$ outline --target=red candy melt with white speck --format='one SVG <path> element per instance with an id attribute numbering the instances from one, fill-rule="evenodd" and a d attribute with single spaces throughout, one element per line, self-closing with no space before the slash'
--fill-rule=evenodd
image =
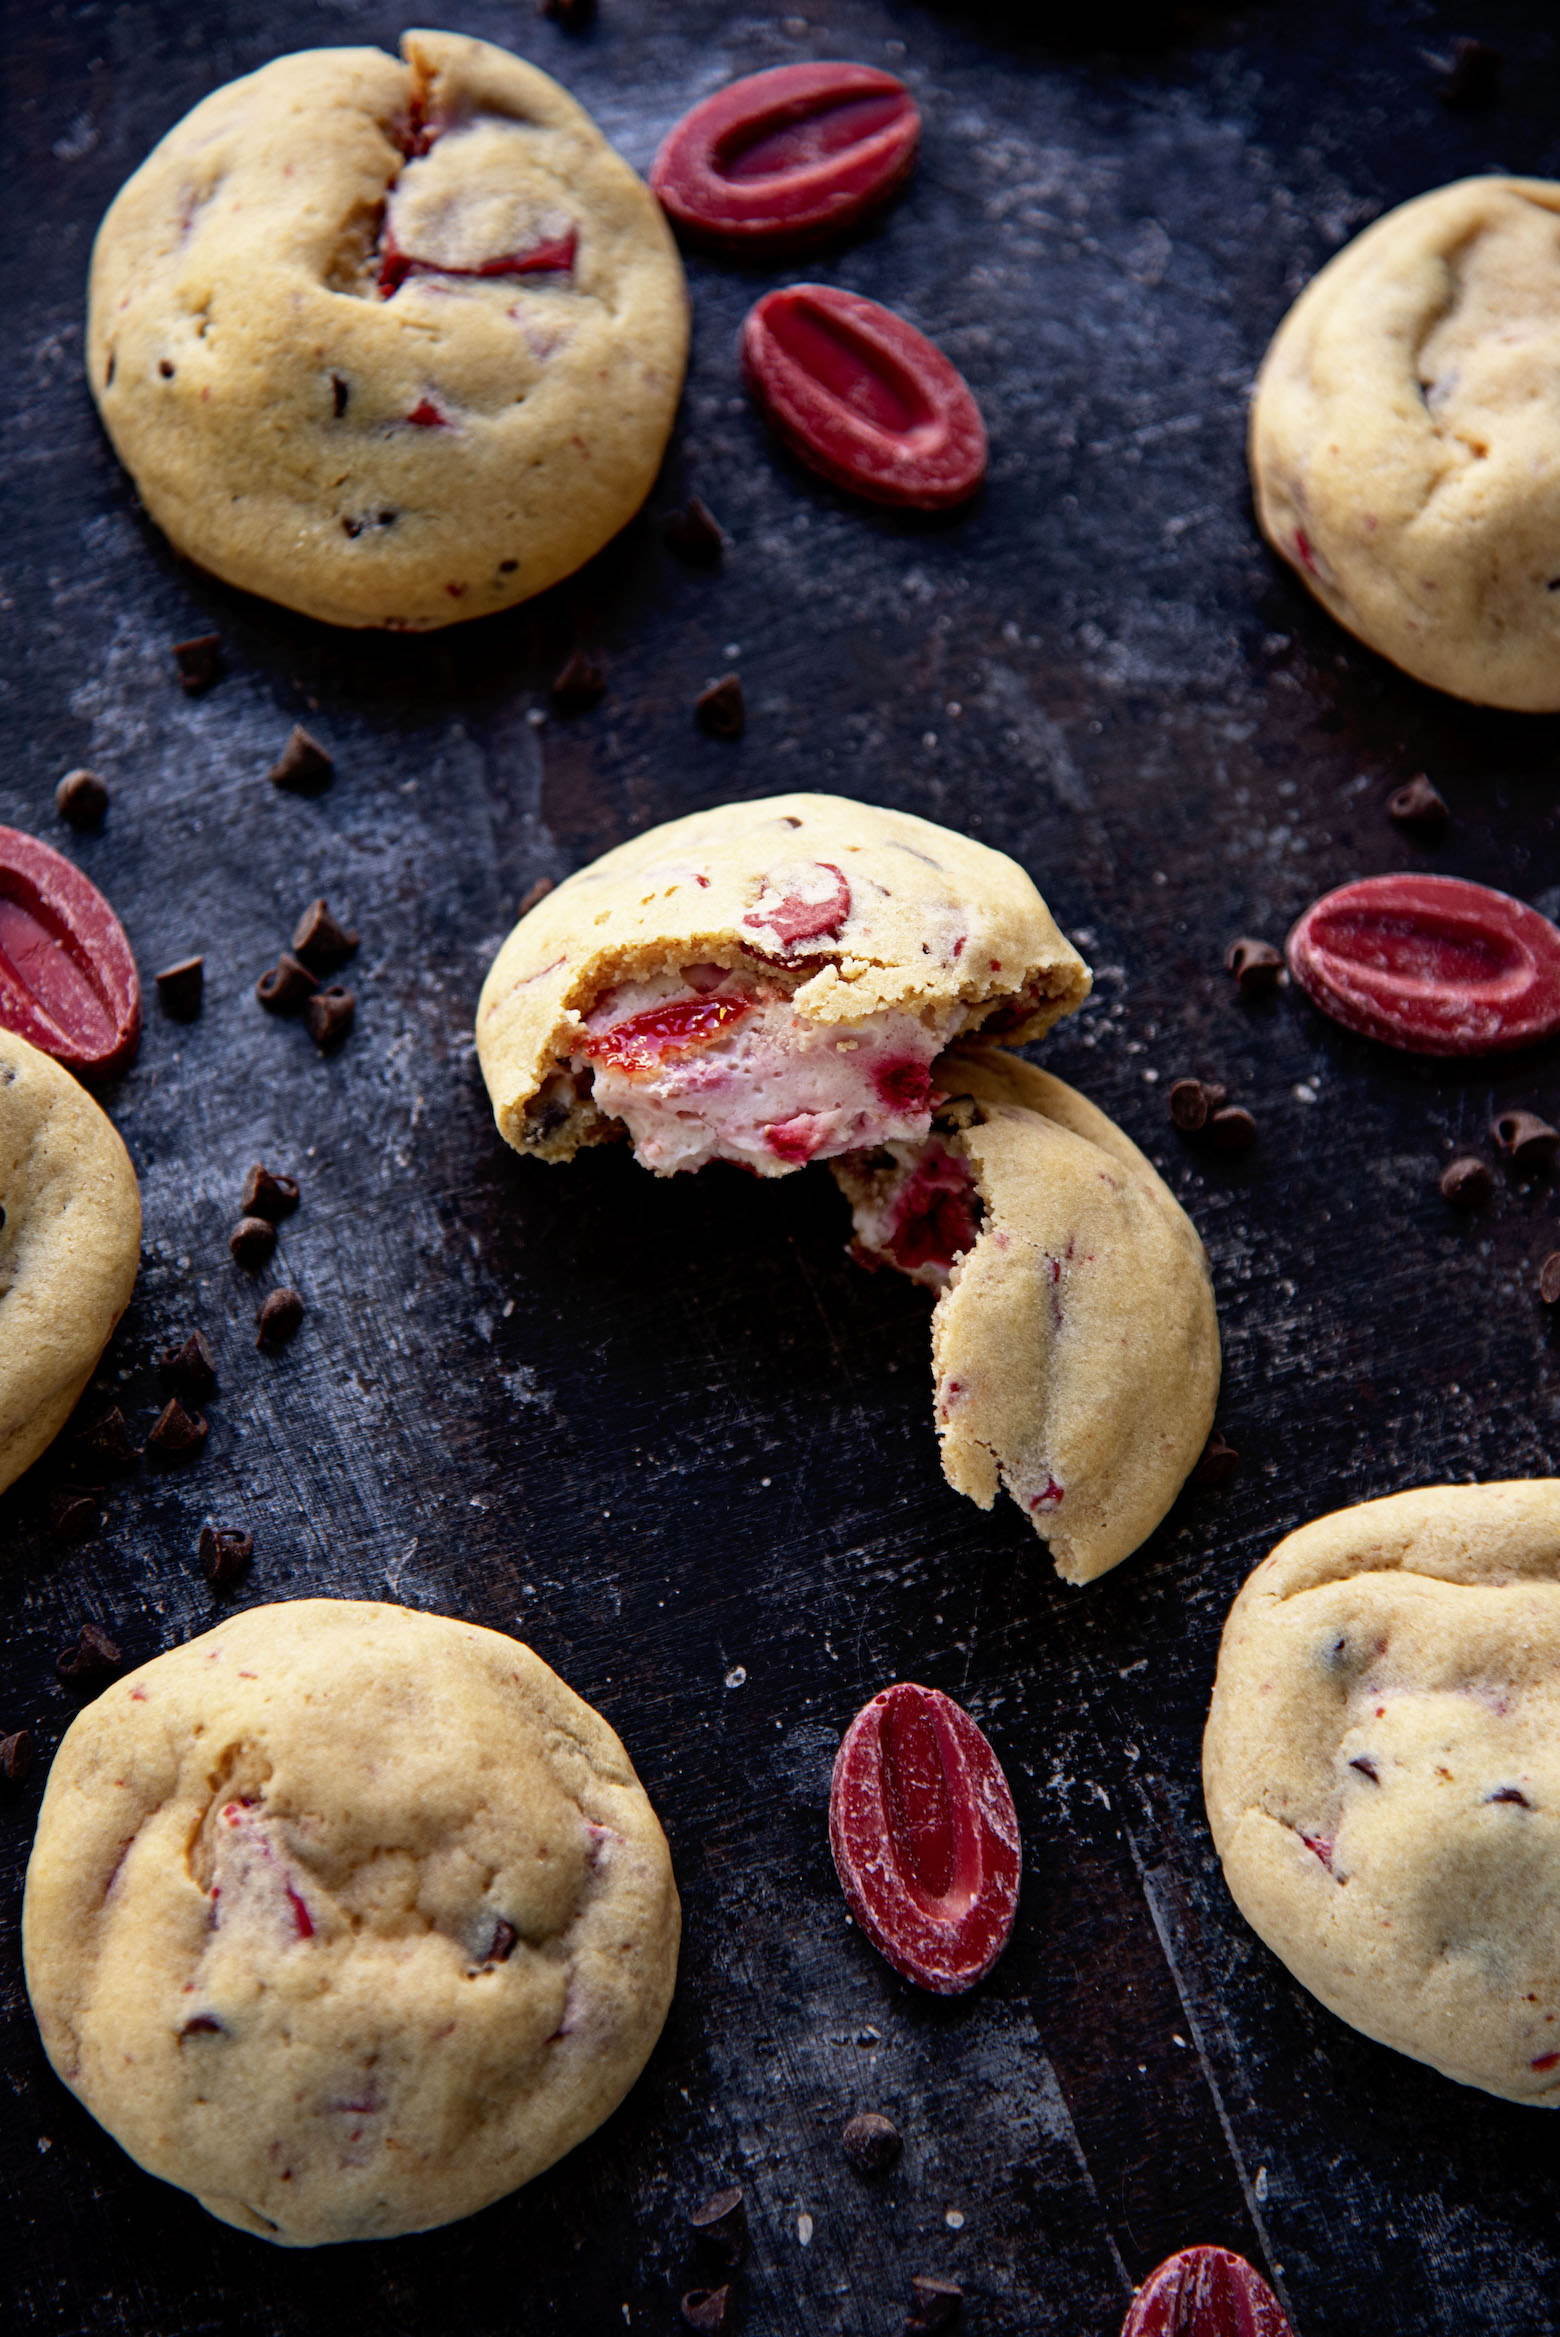
<path id="1" fill-rule="evenodd" d="M 1459 878 L 1395 873 L 1342 886 L 1313 904 L 1296 923 L 1286 942 L 1290 974 L 1321 1011 L 1356 1033 L 1405 1051 L 1441 1056 L 1475 1056 L 1523 1047 L 1560 1030 L 1560 931 L 1537 911 L 1508 895 Z"/>
<path id="2" fill-rule="evenodd" d="M 1292 2326 L 1270 2287 L 1246 2260 L 1228 2249 L 1199 2245 L 1179 2252 L 1152 2271 L 1138 2290 L 1123 2324 L 1122 2337 L 1293 2337 Z"/>
<path id="3" fill-rule="evenodd" d="M 118 1070 L 135 1052 L 141 1029 L 140 983 L 127 935 L 107 901 L 78 869 L 53 848 L 22 832 L 0 827 L 0 1024 L 75 1071 Z"/>

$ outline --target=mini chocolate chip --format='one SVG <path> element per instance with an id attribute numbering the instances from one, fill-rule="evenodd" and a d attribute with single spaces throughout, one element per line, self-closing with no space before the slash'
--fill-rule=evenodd
<path id="1" fill-rule="evenodd" d="M 196 2035 L 225 2033 L 223 2024 L 220 2019 L 209 2013 L 194 2015 L 182 2025 L 179 2033 L 181 2038 Z"/>
<path id="2" fill-rule="evenodd" d="M 1500 52 L 1479 38 L 1460 36 L 1455 40 L 1451 60 L 1442 69 L 1444 77 L 1439 94 L 1442 102 L 1455 109 L 1474 110 L 1491 102 L 1497 93 L 1500 69 Z"/>
<path id="3" fill-rule="evenodd" d="M 577 33 L 588 29 L 594 20 L 596 11 L 596 0 L 539 0 L 539 13 L 553 20 L 566 32 Z"/>
<path id="4" fill-rule="evenodd" d="M 321 1052 L 333 1052 L 342 1045 L 353 1027 L 356 1003 L 355 993 L 349 988 L 334 985 L 309 999 L 305 1008 L 304 1017 L 308 1030 Z"/>
<path id="5" fill-rule="evenodd" d="M 555 678 L 549 689 L 549 703 L 554 713 L 565 717 L 585 711 L 600 701 L 606 689 L 606 676 L 603 667 L 580 650 L 575 650 Z"/>
<path id="6" fill-rule="evenodd" d="M 1420 836 L 1427 842 L 1435 842 L 1444 837 L 1450 824 L 1451 815 L 1447 803 L 1425 774 L 1419 774 L 1394 791 L 1388 799 L 1387 808 L 1390 817 L 1398 825 Z"/>
<path id="7" fill-rule="evenodd" d="M 275 1223 L 298 1207 L 300 1195 L 298 1182 L 289 1175 L 273 1173 L 257 1162 L 251 1169 L 245 1181 L 241 1198 L 241 1208 L 246 1216 L 261 1216 Z"/>
<path id="8" fill-rule="evenodd" d="M 701 499 L 692 496 L 684 508 L 669 513 L 663 524 L 665 539 L 672 550 L 689 565 L 710 569 L 718 567 L 722 560 L 725 543 L 723 531 Z"/>
<path id="9" fill-rule="evenodd" d="M 359 937 L 356 931 L 342 926 L 329 910 L 325 900 L 318 897 L 303 914 L 292 936 L 292 951 L 310 972 L 321 977 L 337 970 L 353 956 L 359 947 Z"/>
<path id="10" fill-rule="evenodd" d="M 1526 1796 L 1517 1788 L 1508 1786 L 1499 1789 L 1485 1797 L 1487 1803 L 1512 1804 L 1528 1808 L 1533 1807 Z"/>
<path id="11" fill-rule="evenodd" d="M 275 1225 L 268 1219 L 257 1216 L 246 1216 L 235 1225 L 229 1237 L 229 1249 L 236 1263 L 252 1272 L 265 1264 L 274 1252 L 277 1236 Z"/>
<path id="12" fill-rule="evenodd" d="M 269 1293 L 256 1317 L 258 1327 L 257 1346 L 285 1344 L 294 1337 L 303 1319 L 304 1307 L 300 1294 L 290 1287 L 281 1287 Z"/>
<path id="13" fill-rule="evenodd" d="M 34 1738 L 31 1731 L 25 1728 L 0 1737 L 0 1779 L 8 1785 L 18 1785 L 25 1780 L 30 1770 L 34 1749 Z"/>
<path id="14" fill-rule="evenodd" d="M 199 1451 L 208 1436 L 208 1424 L 201 1414 L 188 1411 L 178 1397 L 170 1397 L 148 1437 L 148 1446 L 167 1458 L 184 1459 Z"/>
<path id="15" fill-rule="evenodd" d="M 346 410 L 349 401 L 350 389 L 347 380 L 339 374 L 333 373 L 331 377 L 333 402 L 333 411 L 335 418 L 340 418 Z"/>
<path id="16" fill-rule="evenodd" d="M 121 1668 L 123 1659 L 120 1649 L 94 1622 L 85 1622 L 79 1628 L 76 1646 L 63 1649 L 56 1660 L 56 1672 L 63 1681 L 103 1680 Z"/>
<path id="17" fill-rule="evenodd" d="M 1517 1166 L 1532 1170 L 1550 1165 L 1560 1142 L 1560 1133 L 1537 1115 L 1525 1110 L 1514 1110 L 1500 1114 L 1492 1124 L 1491 1133 L 1498 1146 Z"/>
<path id="18" fill-rule="evenodd" d="M 198 1016 L 203 1002 L 204 958 L 199 955 L 174 964 L 154 976 L 162 1009 L 170 1018 L 187 1023 Z"/>
<path id="19" fill-rule="evenodd" d="M 333 758 L 299 725 L 295 725 L 278 761 L 267 773 L 271 783 L 281 790 L 305 796 L 317 796 L 330 785 L 333 774 Z"/>
<path id="20" fill-rule="evenodd" d="M 745 702 L 740 678 L 734 673 L 729 673 L 701 693 L 696 703 L 696 716 L 699 724 L 710 736 L 732 742 L 741 737 L 745 729 Z"/>
<path id="21" fill-rule="evenodd" d="M 232 1587 L 248 1569 L 253 1557 L 253 1538 L 246 1530 L 215 1527 L 209 1523 L 201 1527 L 197 1548 L 198 1559 L 204 1575 L 213 1588 L 219 1592 Z"/>
<path id="22" fill-rule="evenodd" d="M 904 2325 L 908 2337 L 925 2337 L 925 2333 L 940 2331 L 951 2326 L 959 2314 L 964 2294 L 957 2283 L 939 2276 L 917 2275 L 911 2279 L 914 2306 Z"/>
<path id="23" fill-rule="evenodd" d="M 79 1433 L 75 1442 L 96 1460 L 112 1468 L 127 1469 L 140 1458 L 140 1449 L 132 1442 L 123 1410 L 116 1406 L 110 1408 Z"/>
<path id="24" fill-rule="evenodd" d="M 1238 1468 L 1238 1454 L 1227 1442 L 1220 1431 L 1215 1430 L 1210 1436 L 1202 1454 L 1190 1473 L 1189 1482 L 1194 1489 L 1222 1491 L 1230 1484 Z"/>
<path id="25" fill-rule="evenodd" d="M 175 643 L 172 652 L 176 662 L 182 687 L 188 696 L 200 696 L 219 679 L 224 671 L 221 638 L 216 632 Z"/>
<path id="26" fill-rule="evenodd" d="M 689 2223 L 696 2239 L 707 2246 L 732 2270 L 744 2260 L 748 2242 L 748 2222 L 743 2191 L 740 2186 L 730 2186 L 719 2191 L 702 2202 L 689 2216 Z"/>
<path id="27" fill-rule="evenodd" d="M 1541 1300 L 1547 1305 L 1560 1304 L 1560 1250 L 1546 1256 L 1541 1265 L 1538 1278 L 1538 1287 Z"/>
<path id="28" fill-rule="evenodd" d="M 283 952 L 276 966 L 261 976 L 256 986 L 256 998 L 265 1009 L 279 1015 L 299 1014 L 318 988 L 315 976 L 291 953 Z"/>
<path id="29" fill-rule="evenodd" d="M 1367 1756 L 1359 1756 L 1351 1759 L 1348 1765 L 1369 1779 L 1373 1783 L 1379 1783 L 1379 1775 L 1373 1760 Z"/>
<path id="30" fill-rule="evenodd" d="M 505 1919 L 500 1918 L 496 1922 L 492 1940 L 484 1962 L 489 1965 L 506 1962 L 518 1943 L 519 1934 L 516 1927 Z"/>
<path id="31" fill-rule="evenodd" d="M 1215 1150 L 1230 1157 L 1243 1153 L 1256 1141 L 1257 1125 L 1252 1115 L 1242 1108 L 1226 1106 L 1212 1113 L 1208 1122 L 1208 1137 Z"/>
<path id="32" fill-rule="evenodd" d="M 1169 1114 L 1174 1125 L 1183 1133 L 1196 1133 L 1204 1129 L 1212 1115 L 1224 1105 L 1227 1091 L 1221 1085 L 1183 1077 L 1172 1084 L 1168 1094 Z"/>
<path id="33" fill-rule="evenodd" d="M 213 1354 L 207 1338 L 198 1329 L 190 1332 L 180 1346 L 165 1351 L 158 1357 L 158 1368 L 161 1375 L 175 1385 L 181 1393 L 198 1398 L 209 1396 L 216 1390 L 217 1378 Z"/>
<path id="34" fill-rule="evenodd" d="M 1462 1155 L 1452 1160 L 1443 1171 L 1439 1180 L 1439 1191 L 1447 1201 L 1460 1208 L 1471 1211 L 1483 1207 L 1491 1197 L 1494 1185 L 1493 1175 L 1488 1165 L 1476 1156 Z"/>
<path id="35" fill-rule="evenodd" d="M 685 2293 L 680 2300 L 679 2311 L 684 2324 L 690 2329 L 705 2333 L 727 2332 L 732 2326 L 733 2291 L 729 2283 L 715 2289 L 695 2288 Z"/>
<path id="36" fill-rule="evenodd" d="M 555 881 L 548 877 L 540 877 L 530 886 L 519 904 L 518 917 L 523 919 L 543 899 L 548 896 L 555 887 Z"/>
<path id="37" fill-rule="evenodd" d="M 73 829 L 83 832 L 93 830 L 101 825 L 109 805 L 109 791 L 100 777 L 89 769 L 79 768 L 65 775 L 56 787 L 55 801 L 58 814 Z"/>
<path id="38" fill-rule="evenodd" d="M 845 2154 L 852 2167 L 864 2176 L 883 2173 L 896 2163 L 902 2152 L 902 2139 L 897 2129 L 888 2118 L 876 2112 L 864 2112 L 852 2117 L 843 2129 L 842 2141 Z"/>
<path id="39" fill-rule="evenodd" d="M 1235 975 L 1242 997 L 1270 993 L 1278 984 L 1284 963 L 1282 953 L 1269 942 L 1242 936 L 1230 944 L 1225 957 L 1226 970 Z"/>
<path id="40" fill-rule="evenodd" d="M 159 360 L 158 368 L 159 376 L 164 379 L 173 379 L 176 371 L 175 365 L 167 357 Z"/>
<path id="41" fill-rule="evenodd" d="M 52 1495 L 49 1504 L 50 1531 L 56 1540 L 66 1543 L 79 1542 L 94 1533 L 102 1522 L 102 1510 L 96 1495 L 82 1491 L 66 1491 Z"/>

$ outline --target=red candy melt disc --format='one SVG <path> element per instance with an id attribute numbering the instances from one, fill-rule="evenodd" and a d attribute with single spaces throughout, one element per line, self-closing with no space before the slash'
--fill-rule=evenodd
<path id="1" fill-rule="evenodd" d="M 748 314 L 740 340 L 744 370 L 774 427 L 800 458 L 831 481 L 879 503 L 928 509 L 946 508 L 970 497 L 984 476 L 987 454 L 986 432 L 972 393 L 950 361 L 908 322 L 880 304 L 834 287 L 801 283 L 766 294 Z"/>
<path id="2" fill-rule="evenodd" d="M 1464 880 L 1436 875 L 1396 874 L 1363 880 L 1328 893 L 1304 913 L 1287 938 L 1287 955 L 1292 976 L 1321 1010 L 1352 1031 L 1406 1051 L 1443 1056 L 1472 1056 L 1524 1047 L 1560 1028 L 1560 931 L 1537 911 L 1503 893 Z"/>
<path id="3" fill-rule="evenodd" d="M 898 1683 L 881 1692 L 859 1712 L 842 1740 L 834 1766 L 830 1802 L 830 1840 L 835 1864 L 851 1913 L 872 1944 L 904 1976 L 929 1991 L 950 1995 L 968 1990 L 990 1970 L 1008 1941 L 1016 1910 L 1022 1862 L 1018 1826 L 1009 1786 L 989 1742 L 967 1713 L 943 1693 L 913 1683 Z"/>
<path id="4" fill-rule="evenodd" d="M 1291 2325 L 1269 2286 L 1242 2257 L 1226 2249 L 1200 2245 L 1177 2253 L 1151 2272 L 1137 2292 L 1123 2324 L 1122 2337 L 1294 2337 Z"/>
<path id="5" fill-rule="evenodd" d="M 664 140 L 650 172 L 650 186 L 677 224 L 696 239 L 731 249 L 765 249 L 814 242 L 845 228 L 887 199 L 913 168 L 920 137 L 920 112 L 902 83 L 878 69 L 846 63 L 809 63 L 776 68 L 740 79 L 691 109 Z"/>
<path id="6" fill-rule="evenodd" d="M 53 848 L 22 832 L 0 827 L 0 1024 L 75 1071 L 100 1071 L 121 1067 L 135 1052 L 141 1029 L 140 980 L 126 933 L 106 900 L 78 869 Z"/>

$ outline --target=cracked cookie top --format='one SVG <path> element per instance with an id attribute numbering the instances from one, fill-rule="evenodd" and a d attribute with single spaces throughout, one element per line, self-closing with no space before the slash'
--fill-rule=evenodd
<path id="1" fill-rule="evenodd" d="M 536 593 L 581 565 L 633 515 L 649 490 L 671 425 L 686 358 L 687 316 L 681 265 L 659 206 L 578 105 L 551 78 L 492 45 L 447 33 L 407 32 L 400 62 L 375 49 L 324 49 L 283 57 L 208 97 L 171 131 L 113 202 L 93 249 L 88 325 L 88 377 L 107 429 L 149 509 L 179 549 L 228 581 L 341 625 L 424 629 L 491 612 Z"/>
<path id="2" fill-rule="evenodd" d="M 195 2194 L 218 2218 L 282 2245 L 387 2237 L 466 2216 L 542 2171 L 610 2114 L 639 2073 L 664 2021 L 676 1972 L 678 1904 L 663 1833 L 616 1735 L 528 1649 L 498 1632 L 391 1605 L 322 1599 L 252 1609 L 121 1679 L 75 1719 L 54 1759 L 28 1873 L 23 1932 L 28 1987 L 49 2057 L 61 2077 L 140 2165 Z"/>
<path id="3" fill-rule="evenodd" d="M 1268 538 L 1344 626 L 1418 678 L 1471 701 L 1534 712 L 1560 709 L 1560 183 L 1489 176 L 1455 183 L 1408 202 L 1372 225 L 1318 274 L 1280 325 L 1259 375 L 1251 419 L 1250 461 L 1260 521 Z"/>
<path id="4" fill-rule="evenodd" d="M 1226 1622 L 1204 1747 L 1204 1788 L 1210 1824 L 1232 1895 L 1250 1923 L 1301 1983 L 1356 2029 L 1461 2081 L 1522 2103 L 1560 2104 L 1560 1479 L 1433 1487 L 1359 1505 L 1320 1519 L 1284 1539 L 1246 1581 Z"/>

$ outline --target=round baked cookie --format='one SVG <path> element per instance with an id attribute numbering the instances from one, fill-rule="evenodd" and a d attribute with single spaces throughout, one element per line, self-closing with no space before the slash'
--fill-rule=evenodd
<path id="1" fill-rule="evenodd" d="M 868 1264 L 890 1264 L 941 1291 L 931 1319 L 935 1412 L 944 1472 L 952 1486 L 987 1509 L 1004 1486 L 1049 1545 L 1060 1576 L 1081 1585 L 1123 1561 L 1159 1524 L 1204 1448 L 1213 1420 L 1220 1375 L 1220 1335 L 1206 1257 L 1192 1223 L 1148 1161 L 1112 1121 L 1063 1082 L 994 1047 L 958 1047 L 936 1064 L 936 1086 L 946 1097 L 929 1140 L 851 1156 L 832 1166 L 854 1210 L 855 1254 Z"/>
<path id="2" fill-rule="evenodd" d="M 114 1125 L 70 1073 L 25 1040 L 0 1027 L 0 1492 L 14 1481 L 45 1449 L 71 1414 L 129 1300 L 137 1273 L 141 1227 L 140 1199 L 134 1171 Z"/>
<path id="3" fill-rule="evenodd" d="M 93 249 L 87 341 L 88 378 L 106 427 L 147 508 L 180 550 L 229 582 L 338 625 L 427 630 L 531 597 L 580 566 L 632 517 L 651 487 L 672 422 L 687 353 L 687 304 L 677 249 L 657 202 L 577 104 L 546 75 L 487 42 L 435 32 L 405 33 L 399 62 L 377 49 L 319 49 L 280 58 L 209 96 L 167 135 L 110 206 Z"/>
<path id="4" fill-rule="evenodd" d="M 798 793 L 704 811 L 648 831 L 578 872 L 534 907 L 507 939 L 486 979 L 477 1011 L 477 1048 L 500 1131 L 515 1148 L 553 1162 L 628 1131 L 640 1162 L 664 1175 L 722 1157 L 771 1177 L 863 1145 L 925 1136 L 931 1120 L 934 1058 L 952 1038 L 978 1029 L 1034 1039 L 1083 1001 L 1090 976 L 1023 869 L 1001 853 L 911 815 L 825 795 Z"/>
<path id="5" fill-rule="evenodd" d="M 629 2091 L 659 2035 L 674 1986 L 680 1915 L 665 1839 L 617 1736 L 525 1646 L 494 1631 L 391 1605 L 319 1598 L 249 1610 L 118 1681 L 74 1720 L 52 1765 L 28 1872 L 22 1926 L 27 1982 L 47 2053 L 61 2078 L 143 2168 L 190 2191 L 218 2218 L 285 2246 L 388 2237 L 464 2217 L 529 2180 L 588 2135 Z"/>
<path id="6" fill-rule="evenodd" d="M 1203 1751 L 1206 1807 L 1229 1887 L 1245 1917 L 1301 1983 L 1347 2023 L 1455 2079 L 1522 2103 L 1560 2104 L 1560 1479 L 1430 1487 L 1323 1516 L 1282 1541 L 1244 1584 L 1226 1624 Z"/>
<path id="7" fill-rule="evenodd" d="M 1560 183 L 1489 176 L 1459 182 L 1414 199 L 1373 224 L 1319 273 L 1283 320 L 1260 372 L 1251 416 L 1250 459 L 1258 514 L 1267 537 L 1345 627 L 1419 679 L 1474 702 L 1528 711 L 1560 710 Z"/>

